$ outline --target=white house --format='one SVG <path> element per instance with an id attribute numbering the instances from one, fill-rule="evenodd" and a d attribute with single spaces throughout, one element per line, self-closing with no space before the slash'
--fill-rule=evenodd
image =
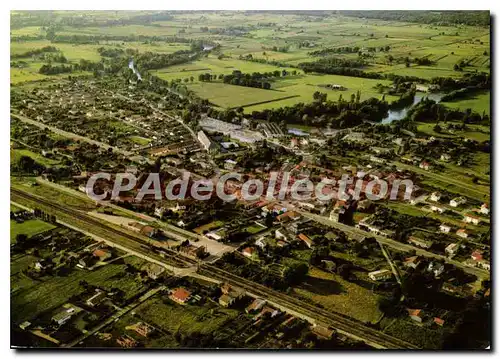
<path id="1" fill-rule="evenodd" d="M 463 197 L 456 197 L 458 198 L 451 199 L 449 204 L 453 207 L 457 207 L 461 205 L 466 203 L 466 199 Z"/>
<path id="2" fill-rule="evenodd" d="M 464 217 L 464 221 L 467 223 L 471 223 L 475 225 L 478 225 L 480 221 L 479 217 L 477 217 L 473 215 L 469 214 L 465 214 Z"/>
<path id="3" fill-rule="evenodd" d="M 445 224 L 441 224 L 439 228 L 442 233 L 449 233 L 451 229 L 451 227 Z"/>
<path id="4" fill-rule="evenodd" d="M 446 247 L 445 250 L 445 251 L 449 257 L 452 257 L 456 255 L 459 249 L 459 245 L 456 243 L 452 243 Z"/>
<path id="5" fill-rule="evenodd" d="M 480 213 L 487 215 L 488 215 L 490 211 L 489 209 L 489 205 L 487 203 L 483 203 L 481 206 L 480 211 Z"/>
<path id="6" fill-rule="evenodd" d="M 430 208 L 433 212 L 443 213 L 445 210 L 445 208 L 435 205 L 431 205 Z"/>
<path id="7" fill-rule="evenodd" d="M 439 201 L 441 197 L 441 193 L 439 192 L 433 192 L 430 197 L 431 202 L 432 201 L 437 202 Z"/>
<path id="8" fill-rule="evenodd" d="M 468 233 L 466 229 L 459 229 L 458 231 L 457 229 L 456 235 L 461 237 L 464 238 L 468 238 Z"/>
<path id="9" fill-rule="evenodd" d="M 390 279 L 392 277 L 392 273 L 391 271 L 386 269 L 381 269 L 383 270 L 379 270 L 371 272 L 368 274 L 369 278 L 375 281 Z"/>

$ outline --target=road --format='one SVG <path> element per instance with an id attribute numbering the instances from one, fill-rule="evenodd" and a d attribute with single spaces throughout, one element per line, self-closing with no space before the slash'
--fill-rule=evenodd
<path id="1" fill-rule="evenodd" d="M 240 277 L 209 264 L 200 262 L 183 256 L 176 252 L 166 250 L 164 258 L 142 248 L 141 243 L 149 243 L 147 238 L 141 239 L 124 231 L 120 231 L 103 222 L 76 210 L 70 209 L 61 204 L 53 203 L 46 199 L 38 196 L 11 188 L 11 198 L 19 204 L 18 198 L 23 203 L 29 202 L 29 207 L 47 208 L 59 218 L 63 217 L 68 218 L 73 217 L 72 227 L 84 226 L 82 231 L 88 231 L 100 236 L 106 236 L 108 241 L 128 248 L 132 247 L 134 252 L 139 252 L 143 258 L 150 258 L 155 261 L 165 262 L 170 265 L 175 258 L 178 262 L 188 267 L 190 272 L 196 267 L 197 271 L 193 276 L 212 282 L 226 282 L 246 290 L 251 294 L 265 299 L 286 311 L 300 313 L 305 316 L 313 318 L 315 322 L 323 323 L 354 339 L 361 339 L 371 346 L 378 348 L 403 349 L 415 349 L 415 346 L 371 328 L 360 322 L 344 315 L 327 311 L 301 300 Z"/>

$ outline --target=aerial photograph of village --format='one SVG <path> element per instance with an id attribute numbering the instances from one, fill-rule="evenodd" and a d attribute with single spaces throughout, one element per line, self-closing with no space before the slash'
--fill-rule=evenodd
<path id="1" fill-rule="evenodd" d="M 288 349 L 344 351 L 409 350 L 483 350 L 491 346 L 492 309 L 490 281 L 491 207 L 491 16 L 489 11 L 288 10 L 284 11 L 55 10 L 10 11 L 10 348 L 203 349 Z"/>

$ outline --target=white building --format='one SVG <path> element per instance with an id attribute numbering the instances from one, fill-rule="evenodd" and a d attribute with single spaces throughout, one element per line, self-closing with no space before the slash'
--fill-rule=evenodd
<path id="1" fill-rule="evenodd" d="M 480 209 L 480 213 L 487 215 L 488 215 L 490 211 L 489 208 L 488 204 L 487 203 L 483 203 Z"/>
<path id="2" fill-rule="evenodd" d="M 430 197 L 431 202 L 432 201 L 437 202 L 439 201 L 441 197 L 441 193 L 439 192 L 433 192 Z"/>
<path id="3" fill-rule="evenodd" d="M 433 212 L 443 213 L 445 210 L 444 208 L 436 205 L 431 205 L 431 207 L 430 207 Z"/>
<path id="4" fill-rule="evenodd" d="M 467 223 L 471 223 L 475 225 L 478 225 L 480 221 L 481 220 L 477 217 L 473 215 L 469 214 L 465 214 L 464 217 L 464 221 Z"/>
<path id="5" fill-rule="evenodd" d="M 381 269 L 383 270 L 379 270 L 371 272 L 368 274 L 369 278 L 375 281 L 390 279 L 392 277 L 392 273 L 391 271 L 386 269 Z"/>
<path id="6" fill-rule="evenodd" d="M 466 203 L 466 199 L 463 197 L 456 197 L 458 198 L 451 199 L 449 204 L 453 207 L 457 207 L 461 205 Z"/>
<path id="7" fill-rule="evenodd" d="M 442 233 L 449 233 L 451 229 L 451 227 L 445 224 L 441 224 L 439 228 Z"/>
<path id="8" fill-rule="evenodd" d="M 452 257 L 456 255 L 459 249 L 459 245 L 456 243 L 452 243 L 446 247 L 445 250 L 445 251 L 449 257 Z"/>

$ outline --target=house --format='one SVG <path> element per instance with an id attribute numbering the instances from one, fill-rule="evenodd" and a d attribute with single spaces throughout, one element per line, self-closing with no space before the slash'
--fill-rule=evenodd
<path id="1" fill-rule="evenodd" d="M 472 251 L 471 258 L 475 261 L 479 261 L 483 260 L 483 256 L 482 252 L 481 252 L 477 250 L 473 252 Z"/>
<path id="2" fill-rule="evenodd" d="M 257 257 L 258 255 L 256 249 L 251 247 L 247 247 L 242 250 L 242 253 L 245 257 L 253 259 Z"/>
<path id="3" fill-rule="evenodd" d="M 180 252 L 188 256 L 195 258 L 204 258 L 207 252 L 206 251 L 206 247 L 204 246 L 199 246 L 197 247 L 193 245 L 189 244 L 187 245 L 183 245 L 179 246 L 179 252 Z"/>
<path id="4" fill-rule="evenodd" d="M 96 293 L 94 294 L 89 298 L 85 301 L 86 305 L 91 306 L 89 307 L 94 307 L 98 305 L 103 301 L 106 296 L 106 292 L 102 291 L 103 290 L 96 289 Z"/>
<path id="5" fill-rule="evenodd" d="M 440 276 L 444 271 L 444 266 L 442 263 L 436 262 L 430 262 L 427 268 L 427 271 L 432 272 L 436 278 Z"/>
<path id="6" fill-rule="evenodd" d="M 233 160 L 229 159 L 227 160 L 226 160 L 224 164 L 224 168 L 227 170 L 233 170 L 237 164 L 237 162 Z"/>
<path id="7" fill-rule="evenodd" d="M 432 201 L 437 202 L 439 201 L 441 197 L 441 193 L 439 192 L 433 192 L 430 197 L 431 202 Z"/>
<path id="8" fill-rule="evenodd" d="M 104 249 L 97 249 L 93 252 L 93 256 L 99 258 L 100 261 L 103 261 L 111 257 L 112 255 L 110 252 Z"/>
<path id="9" fill-rule="evenodd" d="M 417 322 L 421 323 L 422 321 L 422 311 L 419 309 L 407 309 L 409 315 L 411 319 Z"/>
<path id="10" fill-rule="evenodd" d="M 131 326 L 127 326 L 126 329 L 134 330 L 136 333 L 142 336 L 147 338 L 149 334 L 150 334 L 155 331 L 154 327 L 151 326 L 146 323 L 142 322 L 139 322 Z"/>
<path id="11" fill-rule="evenodd" d="M 446 209 L 440 206 L 435 205 L 431 205 L 430 207 L 431 211 L 441 213 L 443 213 L 445 210 Z"/>
<path id="12" fill-rule="evenodd" d="M 154 280 L 158 279 L 165 271 L 165 268 L 157 264 L 153 263 L 148 263 L 144 268 L 149 278 L 153 279 Z"/>
<path id="13" fill-rule="evenodd" d="M 379 270 L 368 273 L 369 278 L 375 281 L 390 279 L 392 276 L 392 272 L 386 269 L 381 269 L 383 270 Z"/>
<path id="14" fill-rule="evenodd" d="M 451 229 L 451 227 L 449 225 L 445 224 L 441 224 L 439 228 L 442 233 L 449 233 Z"/>
<path id="15" fill-rule="evenodd" d="M 456 231 L 456 235 L 463 238 L 468 238 L 469 234 L 467 230 L 465 229 L 459 229 Z"/>
<path id="16" fill-rule="evenodd" d="M 331 339 L 335 331 L 327 326 L 315 324 L 311 327 L 311 331 L 319 337 L 322 338 L 327 339 Z"/>
<path id="17" fill-rule="evenodd" d="M 200 130 L 197 135 L 197 137 L 200 142 L 206 151 L 211 152 L 215 150 L 216 149 L 216 145 L 210 140 L 204 132 Z"/>
<path id="18" fill-rule="evenodd" d="M 330 272 L 335 272 L 336 268 L 337 267 L 335 262 L 330 260 L 321 260 L 321 266 L 326 270 Z"/>
<path id="19" fill-rule="evenodd" d="M 457 207 L 466 203 L 466 199 L 463 197 L 457 197 L 451 200 L 450 199 L 449 205 L 453 207 Z"/>
<path id="20" fill-rule="evenodd" d="M 154 215 L 157 217 L 161 218 L 166 210 L 166 208 L 164 207 L 156 207 L 154 211 Z"/>
<path id="21" fill-rule="evenodd" d="M 309 237 L 302 233 L 301 232 L 298 236 L 298 239 L 305 243 L 308 248 L 311 248 L 313 244 L 312 245 L 312 241 Z"/>
<path id="22" fill-rule="evenodd" d="M 471 223 L 475 225 L 478 225 L 480 222 L 480 218 L 471 214 L 465 214 L 463 220 L 467 223 Z"/>
<path id="23" fill-rule="evenodd" d="M 438 325 L 442 327 L 443 325 L 444 327 L 444 323 L 445 321 L 443 319 L 436 317 L 435 316 L 433 322 Z"/>
<path id="24" fill-rule="evenodd" d="M 490 269 L 490 262 L 488 260 L 484 259 L 477 261 L 477 266 L 484 269 L 489 271 Z"/>
<path id="25" fill-rule="evenodd" d="M 238 289 L 233 288 L 232 286 L 227 283 L 224 283 L 221 287 L 222 296 L 219 299 L 219 303 L 221 306 L 228 307 L 234 303 L 237 299 L 241 298 L 244 294 L 244 292 Z"/>
<path id="26" fill-rule="evenodd" d="M 275 231 L 275 238 L 280 240 L 289 241 L 294 237 L 284 228 L 280 228 Z"/>
<path id="27" fill-rule="evenodd" d="M 270 317 L 272 318 L 279 314 L 280 312 L 279 310 L 272 308 L 268 306 L 264 306 L 260 312 L 256 315 L 255 315 L 253 319 L 256 321 L 257 321 L 266 314 L 269 313 L 270 313 Z"/>
<path id="28" fill-rule="evenodd" d="M 249 313 L 260 310 L 266 303 L 266 301 L 262 299 L 258 298 L 256 298 L 250 305 L 246 307 L 245 311 L 247 312 L 245 313 Z"/>
<path id="29" fill-rule="evenodd" d="M 449 257 L 452 257 L 456 255 L 459 249 L 459 245 L 456 243 L 452 243 L 446 247 L 445 250 L 445 251 Z"/>
<path id="30" fill-rule="evenodd" d="M 440 157 L 441 160 L 447 162 L 451 160 L 451 155 L 444 153 L 446 154 L 442 154 Z"/>
<path id="31" fill-rule="evenodd" d="M 126 348 L 132 348 L 137 346 L 137 341 L 134 340 L 134 339 L 127 335 L 122 335 L 121 337 L 116 340 L 116 343 L 120 345 L 121 347 Z"/>
<path id="32" fill-rule="evenodd" d="M 236 299 L 236 298 L 233 297 L 229 295 L 225 294 L 223 294 L 219 299 L 219 304 L 224 307 L 228 307 L 233 304 Z"/>
<path id="33" fill-rule="evenodd" d="M 405 257 L 404 266 L 407 267 L 416 269 L 419 264 L 420 264 L 421 260 L 422 259 L 418 256 L 414 256 L 406 258 Z"/>
<path id="34" fill-rule="evenodd" d="M 425 170 L 429 170 L 433 167 L 432 166 L 429 162 L 423 161 L 419 164 L 419 166 L 420 168 Z"/>
<path id="35" fill-rule="evenodd" d="M 480 211 L 480 213 L 487 215 L 488 215 L 490 211 L 489 209 L 489 205 L 487 203 L 483 203 L 481 206 Z"/>
<path id="36" fill-rule="evenodd" d="M 191 292 L 181 287 L 179 287 L 172 291 L 172 292 L 169 297 L 176 302 L 180 304 L 184 304 L 187 303 L 191 296 Z"/>
<path id="37" fill-rule="evenodd" d="M 410 236 L 408 240 L 408 242 L 422 248 L 430 248 L 433 242 L 429 240 L 427 240 L 413 236 Z"/>
<path id="38" fill-rule="evenodd" d="M 77 312 L 74 307 L 69 307 L 71 308 L 66 308 L 63 310 L 59 312 L 52 317 L 52 321 L 58 324 L 58 325 L 62 325 L 68 321 L 71 317 L 77 313 Z"/>

